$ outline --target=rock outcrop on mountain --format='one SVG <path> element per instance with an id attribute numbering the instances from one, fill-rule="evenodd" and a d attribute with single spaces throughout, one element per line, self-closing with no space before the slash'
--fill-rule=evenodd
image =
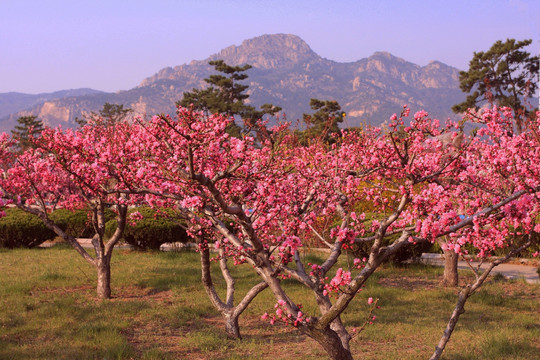
<path id="1" fill-rule="evenodd" d="M 207 86 L 203 79 L 215 72 L 207 61 L 221 59 L 231 65 L 249 64 L 254 67 L 247 72 L 249 78 L 243 82 L 249 85 L 250 103 L 254 106 L 270 103 L 281 106 L 287 119 L 293 121 L 300 118 L 303 112 L 310 112 L 309 103 L 310 98 L 337 100 L 348 114 L 345 126 L 357 126 L 361 124 L 379 124 L 401 109 L 407 103 L 413 111 L 424 109 L 434 116 L 444 119 L 454 116 L 450 108 L 465 98 L 458 85 L 459 70 L 434 60 L 426 66 L 419 66 L 385 52 L 378 52 L 367 58 L 355 62 L 341 63 L 320 57 L 299 36 L 283 34 L 261 36 L 244 41 L 241 45 L 228 47 L 206 59 L 174 67 L 168 67 L 145 79 L 134 89 L 113 93 L 98 93 L 78 95 L 52 99 L 36 102 L 21 111 L 14 112 L 0 121 L 0 129 L 12 128 L 18 116 L 31 114 L 38 115 L 49 127 L 61 124 L 72 127 L 75 118 L 101 109 L 105 102 L 120 104 L 133 109 L 139 114 L 174 113 L 174 103 L 181 99 L 184 92 Z M 5 94 L 0 94 L 0 110 L 4 99 Z"/>

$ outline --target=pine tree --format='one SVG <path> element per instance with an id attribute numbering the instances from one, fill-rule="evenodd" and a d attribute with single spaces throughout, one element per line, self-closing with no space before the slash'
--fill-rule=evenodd
<path id="1" fill-rule="evenodd" d="M 257 110 L 252 106 L 248 105 L 243 102 L 249 98 L 249 94 L 244 93 L 250 86 L 237 83 L 248 78 L 246 71 L 253 67 L 248 64 L 241 66 L 231 66 L 225 63 L 224 60 L 216 60 L 208 63 L 222 74 L 213 74 L 203 80 L 210 85 L 205 89 L 194 89 L 190 92 L 185 92 L 182 99 L 176 103 L 180 106 L 187 107 L 193 106 L 195 110 L 205 111 L 208 115 L 217 113 L 232 117 L 237 116 L 243 119 L 247 126 L 246 130 L 248 131 L 255 121 L 262 118 L 265 114 L 274 115 L 282 109 L 271 104 L 265 104 L 261 106 L 261 111 Z M 242 128 L 235 123 L 231 123 L 226 131 L 233 136 L 240 137 L 242 133 Z"/>
<path id="2" fill-rule="evenodd" d="M 34 146 L 31 138 L 37 137 L 44 129 L 42 121 L 37 119 L 37 116 L 32 115 L 28 116 L 23 116 L 18 118 L 17 121 L 18 125 L 12 130 L 12 134 L 13 138 L 18 140 L 20 149 L 23 150 Z"/>
<path id="3" fill-rule="evenodd" d="M 306 143 L 309 138 L 320 138 L 325 141 L 331 141 L 331 134 L 340 132 L 339 124 L 342 123 L 345 117 L 345 113 L 341 109 L 341 107 L 337 101 L 333 100 L 321 100 L 313 98 L 310 101 L 310 108 L 317 111 L 312 114 L 303 114 L 303 119 L 306 124 L 307 128 L 301 135 L 301 142 Z"/>
<path id="4" fill-rule="evenodd" d="M 528 52 L 522 49 L 531 44 L 532 40 L 517 41 L 513 39 L 507 39 L 506 42 L 498 41 L 486 52 L 475 52 L 469 66 L 469 71 L 460 71 L 460 87 L 463 92 L 470 93 L 464 102 L 453 106 L 452 110 L 457 113 L 464 113 L 470 108 L 477 108 L 486 103 L 494 103 L 500 106 L 508 106 L 515 111 L 516 124 L 518 132 L 522 131 L 523 121 L 533 112 L 527 111 L 526 100 L 534 95 L 538 85 L 537 80 L 539 69 L 539 56 L 533 56 Z"/>
<path id="5" fill-rule="evenodd" d="M 133 110 L 129 108 L 124 108 L 124 104 L 113 104 L 106 102 L 101 110 L 97 113 L 93 112 L 88 116 L 81 119 L 77 118 L 75 120 L 81 127 L 87 124 L 89 120 L 102 125 L 106 126 L 110 126 L 122 121 L 130 114 Z"/>

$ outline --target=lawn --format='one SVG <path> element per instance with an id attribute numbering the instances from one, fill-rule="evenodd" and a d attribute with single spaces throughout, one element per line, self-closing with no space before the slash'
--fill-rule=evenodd
<path id="1" fill-rule="evenodd" d="M 243 341 L 227 340 L 220 318 L 211 305 L 201 285 L 198 254 L 186 252 L 138 252 L 118 249 L 112 257 L 112 300 L 100 301 L 95 298 L 95 271 L 73 250 L 64 246 L 57 246 L 49 249 L 0 250 L 0 359 L 310 359 L 325 358 L 325 354 L 317 343 L 289 327 L 271 325 L 259 318 L 265 311 L 272 312 L 275 301 L 268 289 L 258 296 L 240 319 Z M 397 267 L 387 265 L 375 274 L 351 305 L 343 318 L 348 327 L 359 327 L 364 321 L 368 312 L 367 297 L 380 298 L 375 322 L 352 341 L 352 351 L 356 359 L 428 359 L 441 335 L 456 301 L 457 289 L 442 289 L 437 286 L 443 269 L 420 265 Z M 540 352 L 540 286 L 517 281 L 492 280 L 470 299 L 444 354 L 444 359 L 537 359 Z M 233 270 L 239 284 L 238 297 L 258 280 L 246 266 Z M 316 306 L 310 297 L 302 299 L 305 289 L 291 281 L 286 281 L 295 301 L 302 301 L 307 314 Z M 216 276 L 216 284 L 224 283 Z"/>

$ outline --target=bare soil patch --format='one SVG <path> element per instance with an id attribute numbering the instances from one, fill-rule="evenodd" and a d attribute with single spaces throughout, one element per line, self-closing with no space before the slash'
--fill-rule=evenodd
<path id="1" fill-rule="evenodd" d="M 439 286 L 440 282 L 438 279 L 423 279 L 407 277 L 394 277 L 390 278 L 382 278 L 378 280 L 377 284 L 384 286 L 400 288 L 408 290 L 426 290 L 433 289 Z"/>

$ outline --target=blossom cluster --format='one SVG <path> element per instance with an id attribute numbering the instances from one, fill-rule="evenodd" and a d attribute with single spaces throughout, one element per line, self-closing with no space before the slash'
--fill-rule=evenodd
<path id="1" fill-rule="evenodd" d="M 297 327 L 302 323 L 306 324 L 311 322 L 311 317 L 306 317 L 302 311 L 298 310 L 294 317 L 292 313 L 287 313 L 286 308 L 285 310 L 286 304 L 284 300 L 278 300 L 274 307 L 275 309 L 275 314 L 269 315 L 268 313 L 264 313 L 261 317 L 262 320 L 267 320 L 273 325 L 278 321 L 286 325 L 291 325 Z M 303 307 L 299 304 L 296 306 L 300 309 Z"/>

